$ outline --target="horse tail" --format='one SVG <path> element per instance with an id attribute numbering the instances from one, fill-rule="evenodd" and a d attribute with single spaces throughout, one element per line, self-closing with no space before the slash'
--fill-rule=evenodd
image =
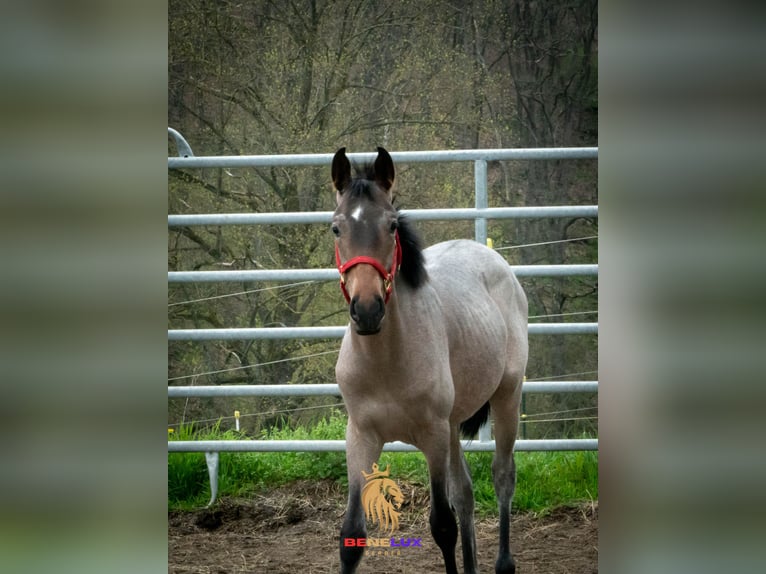
<path id="1" fill-rule="evenodd" d="M 489 417 L 490 409 L 490 405 L 487 401 L 477 412 L 468 419 L 460 424 L 460 431 L 463 438 L 470 439 L 474 438 L 482 425 L 486 423 Z"/>

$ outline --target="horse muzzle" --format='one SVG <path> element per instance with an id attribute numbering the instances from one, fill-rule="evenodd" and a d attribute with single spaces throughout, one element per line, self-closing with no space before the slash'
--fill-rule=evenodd
<path id="1" fill-rule="evenodd" d="M 376 295 L 373 297 L 362 302 L 359 297 L 352 297 L 350 302 L 349 311 L 350 316 L 356 327 L 357 334 L 362 335 L 372 335 L 376 334 L 380 331 L 382 322 L 385 315 L 385 303 L 382 297 Z"/>

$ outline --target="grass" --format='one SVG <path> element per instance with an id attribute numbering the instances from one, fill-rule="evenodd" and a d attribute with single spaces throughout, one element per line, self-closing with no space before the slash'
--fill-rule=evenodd
<path id="1" fill-rule="evenodd" d="M 514 510 L 544 513 L 558 506 L 598 499 L 598 453 L 590 451 L 568 452 L 516 452 L 517 484 L 513 505 Z M 346 485 L 345 454 L 341 452 L 311 453 L 304 452 L 276 453 L 224 453 L 219 458 L 219 497 L 247 497 L 259 492 L 299 480 L 330 479 Z M 198 508 L 208 503 L 210 495 L 207 470 L 204 453 L 168 453 L 168 496 L 170 509 L 185 509 Z M 197 430 L 192 427 L 182 427 L 171 435 L 171 440 L 229 440 L 253 438 L 279 440 L 320 440 L 343 439 L 345 429 L 345 416 L 339 411 L 310 428 L 281 429 L 268 432 L 254 438 L 235 431 L 221 431 L 217 426 L 206 430 Z M 484 516 L 496 515 L 497 510 L 491 471 L 492 453 L 466 453 L 473 480 L 477 514 Z M 388 453 L 383 453 L 379 462 L 382 468 L 390 465 L 392 478 L 424 487 L 428 485 L 427 465 L 421 453 Z"/>

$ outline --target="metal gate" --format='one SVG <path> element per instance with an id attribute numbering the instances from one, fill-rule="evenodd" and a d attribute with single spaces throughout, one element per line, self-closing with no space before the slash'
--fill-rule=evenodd
<path id="1" fill-rule="evenodd" d="M 507 160 L 596 159 L 599 148 L 554 148 L 550 149 L 500 149 L 436 151 L 392 152 L 391 156 L 397 163 L 470 161 L 474 163 L 475 208 L 403 210 L 410 220 L 475 220 L 475 241 L 487 243 L 487 219 L 570 217 L 598 217 L 598 206 L 565 206 L 488 208 L 487 161 Z M 169 134 L 175 139 L 179 157 L 168 157 L 168 168 L 174 169 L 225 168 L 330 165 L 333 154 L 307 154 L 260 156 L 221 156 L 195 157 L 189 145 L 178 132 L 169 128 Z M 217 453 L 223 451 L 344 451 L 344 440 L 293 440 L 277 441 L 255 440 L 219 440 L 215 441 L 168 441 L 168 452 L 207 452 L 213 486 L 213 465 L 217 466 Z M 168 340 L 179 341 L 312 338 L 342 338 L 346 326 L 333 327 L 174 329 L 168 331 Z M 280 270 L 206 271 L 180 271 L 168 273 L 168 282 L 338 281 L 339 275 L 336 269 L 284 269 Z M 287 396 L 339 395 L 338 385 L 325 384 L 305 385 L 168 386 L 168 398 L 192 397 Z M 332 211 L 317 212 L 168 215 L 168 227 L 214 225 L 242 225 L 331 223 Z M 549 440 L 517 440 L 516 451 L 598 450 L 598 439 L 553 439 Z M 598 275 L 598 265 L 567 265 L 511 266 L 518 277 Z M 568 381 L 564 382 L 524 382 L 523 393 L 597 392 L 598 381 Z M 566 335 L 598 332 L 598 323 L 534 323 L 529 325 L 529 335 L 547 334 Z M 487 426 L 480 431 L 479 440 L 464 441 L 465 451 L 493 451 L 495 446 Z M 384 445 L 384 451 L 416 451 L 415 446 L 393 441 Z M 374 160 L 375 153 L 351 153 L 348 158 L 360 162 Z"/>

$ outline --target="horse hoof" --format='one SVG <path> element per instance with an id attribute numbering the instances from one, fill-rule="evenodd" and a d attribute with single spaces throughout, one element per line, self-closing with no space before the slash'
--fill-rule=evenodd
<path id="1" fill-rule="evenodd" d="M 495 566 L 495 570 L 496 574 L 515 574 L 516 569 L 514 559 L 509 555 L 502 557 L 497 559 Z"/>

